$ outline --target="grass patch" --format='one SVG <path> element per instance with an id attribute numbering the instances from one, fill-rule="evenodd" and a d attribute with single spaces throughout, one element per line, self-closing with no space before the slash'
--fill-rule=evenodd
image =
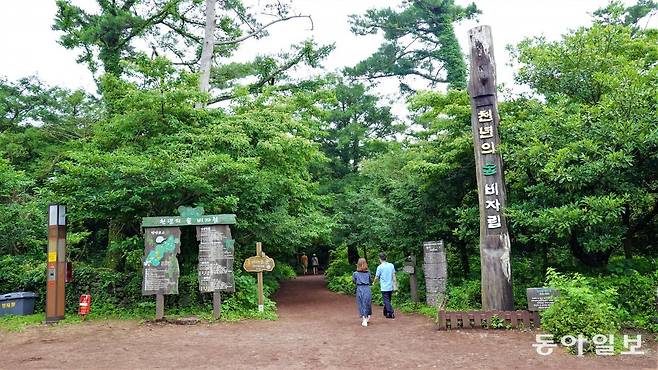
<path id="1" fill-rule="evenodd" d="M 438 314 L 437 308 L 435 307 L 420 303 L 405 302 L 401 304 L 396 308 L 401 312 L 410 313 L 415 313 L 423 315 L 431 318 L 436 319 Z M 395 305 L 393 309 L 396 309 Z"/>
<path id="2" fill-rule="evenodd" d="M 10 315 L 6 316 L 0 316 L 0 332 L 21 332 L 31 327 L 43 325 L 45 321 L 45 313 L 40 313 L 31 315 L 19 316 Z M 124 310 L 108 313 L 94 313 L 93 311 L 87 316 L 86 321 L 125 320 L 143 322 L 154 319 L 155 315 L 154 310 L 133 309 L 135 310 Z M 264 313 L 256 309 L 238 312 L 228 310 L 222 312 L 222 316 L 219 322 L 236 322 L 244 320 L 270 320 L 274 321 L 278 319 L 276 311 L 272 309 L 266 309 Z M 173 319 L 193 316 L 204 322 L 214 322 L 212 310 L 200 309 L 172 309 L 165 312 L 165 318 Z M 58 322 L 58 325 L 62 325 L 77 324 L 83 321 L 79 315 L 73 314 L 67 314 L 65 319 Z"/>

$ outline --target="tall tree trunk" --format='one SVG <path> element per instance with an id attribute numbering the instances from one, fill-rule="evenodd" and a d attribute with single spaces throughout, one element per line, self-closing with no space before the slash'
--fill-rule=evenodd
<path id="1" fill-rule="evenodd" d="M 624 211 L 622 217 L 623 224 L 627 227 L 627 231 L 623 241 L 623 246 L 624 254 L 626 259 L 632 259 L 633 230 L 630 224 L 630 208 L 627 203 L 624 207 Z"/>
<path id="2" fill-rule="evenodd" d="M 460 260 L 462 267 L 463 274 L 465 279 L 469 278 L 470 272 L 470 265 L 468 249 L 468 244 L 457 238 L 455 240 L 460 257 Z"/>
<path id="3" fill-rule="evenodd" d="M 580 261 L 588 267 L 599 268 L 605 267 L 607 265 L 609 258 L 612 253 L 612 249 L 601 251 L 592 252 L 590 251 L 586 251 L 583 246 L 578 240 L 576 235 L 574 231 L 569 238 L 569 243 L 572 254 Z"/>
<path id="4" fill-rule="evenodd" d="M 348 245 L 347 252 L 348 256 L 348 262 L 351 264 L 356 264 L 358 261 L 359 255 L 357 247 L 354 245 Z"/>
<path id="5" fill-rule="evenodd" d="M 113 245 L 114 243 L 118 243 L 125 239 L 124 228 L 124 224 L 120 221 L 116 219 L 112 219 L 109 223 L 108 228 L 108 242 L 106 252 L 106 266 L 111 269 L 118 270 L 120 269 L 122 261 L 122 255 L 121 250 L 117 249 Z"/>
<path id="6" fill-rule="evenodd" d="M 214 49 L 215 13 L 215 6 L 216 0 L 206 0 L 206 14 L 205 33 L 203 47 L 200 62 L 200 72 L 201 74 L 199 84 L 199 88 L 202 93 L 205 93 L 209 91 L 209 83 L 212 64 L 212 60 Z M 195 106 L 197 108 L 201 108 L 204 104 L 198 101 Z"/>

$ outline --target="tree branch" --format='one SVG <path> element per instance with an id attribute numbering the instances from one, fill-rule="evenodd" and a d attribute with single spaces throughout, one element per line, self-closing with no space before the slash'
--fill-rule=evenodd
<path id="1" fill-rule="evenodd" d="M 244 41 L 257 35 L 261 33 L 267 28 L 277 23 L 287 21 L 296 18 L 308 18 L 311 23 L 311 29 L 312 31 L 314 26 L 313 21 L 310 15 L 295 15 L 293 16 L 289 16 L 277 19 L 270 22 L 258 28 L 252 32 L 241 37 L 235 39 L 219 41 L 215 43 L 216 46 L 223 45 L 229 45 L 238 43 Z"/>

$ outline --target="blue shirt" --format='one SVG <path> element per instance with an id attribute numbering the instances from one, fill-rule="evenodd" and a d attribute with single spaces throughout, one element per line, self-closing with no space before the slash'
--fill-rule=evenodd
<path id="1" fill-rule="evenodd" d="M 395 271 L 394 265 L 388 262 L 383 262 L 377 267 L 376 272 L 376 276 L 380 281 L 380 291 L 393 291 L 393 283 Z"/>

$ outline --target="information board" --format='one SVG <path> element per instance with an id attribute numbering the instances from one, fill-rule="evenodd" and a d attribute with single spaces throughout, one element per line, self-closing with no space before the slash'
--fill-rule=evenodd
<path id="1" fill-rule="evenodd" d="M 234 261 L 234 249 L 230 229 L 228 225 L 197 226 L 197 240 L 199 241 L 198 270 L 199 290 L 202 292 L 212 292 L 216 291 L 235 292 L 233 265 Z"/>
<path id="2" fill-rule="evenodd" d="M 177 258 L 177 254 L 180 253 L 180 228 L 176 227 L 159 227 L 155 228 L 144 228 L 145 246 L 143 262 L 142 295 L 169 294 L 178 294 L 178 280 L 180 272 Z"/>
<path id="3" fill-rule="evenodd" d="M 527 288 L 527 292 L 528 308 L 529 311 L 540 311 L 546 309 L 551 306 L 559 295 L 559 291 L 553 288 Z"/>

